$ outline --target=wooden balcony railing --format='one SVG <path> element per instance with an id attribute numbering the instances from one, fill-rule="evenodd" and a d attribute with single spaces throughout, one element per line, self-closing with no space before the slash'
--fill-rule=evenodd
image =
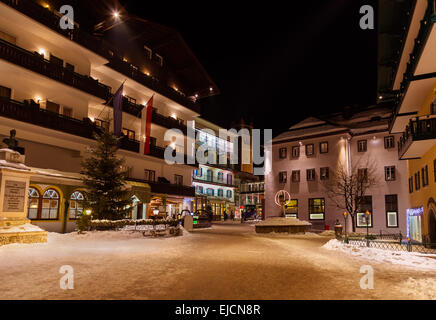
<path id="1" fill-rule="evenodd" d="M 15 45 L 0 39 L 0 58 L 45 76 L 93 95 L 102 99 L 107 100 L 110 94 L 110 87 L 107 86 L 100 83 L 96 80 L 88 76 L 81 75 L 75 72 L 68 70 L 62 66 L 56 64 L 43 58 L 40 54 L 30 52 Z"/>
<path id="2" fill-rule="evenodd" d="M 410 146 L 414 141 L 419 141 L 432 139 L 436 139 L 436 118 L 414 118 L 416 119 L 411 119 L 405 130 L 398 143 L 398 153 L 400 158 L 406 153 Z"/>

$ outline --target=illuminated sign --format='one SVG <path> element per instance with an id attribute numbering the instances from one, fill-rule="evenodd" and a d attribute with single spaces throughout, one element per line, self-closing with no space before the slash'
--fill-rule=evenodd
<path id="1" fill-rule="evenodd" d="M 406 211 L 408 216 L 416 216 L 420 215 L 424 213 L 424 207 L 422 206 L 418 208 L 414 208 L 408 209 Z"/>

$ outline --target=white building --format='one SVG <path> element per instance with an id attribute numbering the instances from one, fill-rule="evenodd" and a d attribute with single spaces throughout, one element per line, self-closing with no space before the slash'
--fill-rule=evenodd
<path id="1" fill-rule="evenodd" d="M 76 21 L 74 30 L 62 30 L 59 23 L 61 15 L 54 7 L 31 1 L 1 1 L 0 9 L 0 138 L 8 137 L 11 129 L 15 129 L 19 143 L 26 155 L 26 165 L 36 168 L 52 170 L 58 172 L 79 173 L 87 147 L 94 144 L 93 133 L 97 127 L 105 126 L 112 127 L 113 107 L 104 105 L 125 80 L 123 106 L 123 138 L 119 155 L 125 158 L 135 203 L 131 218 L 143 218 L 152 214 L 173 214 L 185 209 L 191 210 L 195 194 L 192 185 L 192 171 L 196 165 L 167 165 L 164 159 L 164 149 L 169 146 L 178 151 L 183 147 L 164 140 L 166 129 L 174 128 L 182 130 L 184 136 L 182 140 L 186 141 L 187 122 L 199 116 L 200 109 L 195 100 L 218 93 L 218 89 L 190 50 L 177 31 L 130 15 L 126 11 L 120 14 L 121 19 L 99 38 L 91 37 Z M 82 192 L 76 181 L 67 187 L 63 181 L 54 181 L 55 174 L 45 182 L 41 175 L 31 180 L 29 219 L 50 231 L 65 231 L 74 228 L 77 215 L 81 209 L 77 191 Z M 154 95 L 151 130 L 150 154 L 144 154 L 146 113 L 145 104 Z M 110 41 L 112 35 L 119 33 L 116 43 Z"/>
<path id="2" fill-rule="evenodd" d="M 356 221 L 357 231 L 364 232 L 366 227 L 363 216 L 366 210 L 371 211 L 370 232 L 406 233 L 406 210 L 408 206 L 408 180 L 406 162 L 398 160 L 397 142 L 400 135 L 389 135 L 388 124 L 392 112 L 388 109 L 371 107 L 364 110 L 357 111 L 349 110 L 345 112 L 321 117 L 310 117 L 293 126 L 287 131 L 273 139 L 272 149 L 265 152 L 272 152 L 272 164 L 267 166 L 265 180 L 266 218 L 280 215 L 280 209 L 275 203 L 275 195 L 278 190 L 285 190 L 289 192 L 292 200 L 287 203 L 286 213 L 290 216 L 296 216 L 300 219 L 310 221 L 314 229 L 333 228 L 336 220 L 344 223 L 343 210 L 328 197 L 324 183 L 328 181 L 339 164 L 349 164 L 364 169 L 368 162 L 375 164 L 378 185 L 368 190 L 366 201 Z"/>

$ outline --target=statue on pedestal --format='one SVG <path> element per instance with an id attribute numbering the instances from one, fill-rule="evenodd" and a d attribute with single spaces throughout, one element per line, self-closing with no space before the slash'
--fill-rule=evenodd
<path id="1" fill-rule="evenodd" d="M 17 130 L 14 129 L 10 130 L 10 137 L 8 138 L 3 139 L 3 143 L 5 143 L 9 149 L 16 151 L 19 147 L 18 146 L 18 141 L 15 137 L 16 135 L 16 131 Z"/>

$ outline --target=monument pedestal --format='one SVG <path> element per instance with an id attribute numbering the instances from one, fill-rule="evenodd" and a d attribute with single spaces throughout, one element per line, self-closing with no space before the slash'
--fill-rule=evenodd
<path id="1" fill-rule="evenodd" d="M 24 156 L 15 151 L 8 149 L 0 149 L 0 245 L 15 243 L 28 243 L 47 242 L 47 232 L 35 225 L 31 225 L 27 217 L 28 191 L 31 173 L 30 169 L 24 165 Z"/>

